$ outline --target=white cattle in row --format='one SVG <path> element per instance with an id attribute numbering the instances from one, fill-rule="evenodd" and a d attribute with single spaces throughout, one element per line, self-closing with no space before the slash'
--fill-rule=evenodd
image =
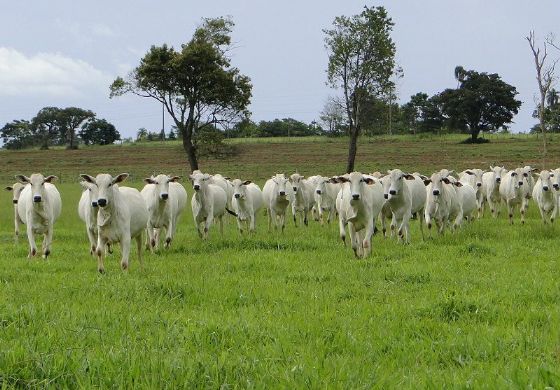
<path id="1" fill-rule="evenodd" d="M 521 207 L 521 211 L 523 215 L 526 215 L 528 208 L 530 199 L 532 198 L 533 189 L 535 185 L 535 180 L 534 176 L 537 176 L 538 169 L 532 167 L 527 165 L 522 168 L 524 184 L 522 188 L 523 195 L 523 199 Z"/>
<path id="2" fill-rule="evenodd" d="M 434 220 L 440 234 L 443 234 L 445 227 L 448 223 L 452 223 L 452 229 L 459 227 L 462 222 L 462 206 L 455 188 L 462 185 L 461 183 L 452 183 L 449 178 L 444 176 L 441 172 L 436 172 L 428 179 L 423 180 L 426 186 L 426 203 L 424 213 L 425 220 L 429 230 Z"/>
<path id="3" fill-rule="evenodd" d="M 267 180 L 263 188 L 263 198 L 268 216 L 268 229 L 270 230 L 273 223 L 276 228 L 280 227 L 283 233 L 285 225 L 285 218 L 287 207 L 289 203 L 289 199 L 290 193 L 288 183 L 289 181 L 284 174 L 278 174 Z"/>
<path id="4" fill-rule="evenodd" d="M 214 174 L 210 175 L 209 184 L 213 184 L 218 186 L 222 188 L 226 194 L 226 208 L 230 210 L 232 209 L 233 184 L 228 180 L 230 179 L 225 177 L 220 174 Z"/>
<path id="5" fill-rule="evenodd" d="M 490 166 L 490 171 L 483 173 L 483 185 L 486 189 L 486 199 L 490 208 L 490 211 L 495 219 L 500 213 L 501 199 L 500 190 L 499 190 L 502 179 L 506 174 L 507 170 L 503 167 L 493 166 L 495 167 Z"/>
<path id="6" fill-rule="evenodd" d="M 388 175 L 382 179 L 384 196 L 391 211 L 392 217 L 391 229 L 397 228 L 399 241 L 403 239 L 405 243 L 410 243 L 409 221 L 413 214 L 417 215 L 419 220 L 422 236 L 424 236 L 422 221 L 422 216 L 426 200 L 426 191 L 424 182 L 420 176 L 405 173 L 398 169 L 388 170 Z"/>
<path id="7" fill-rule="evenodd" d="M 55 176 L 49 176 L 45 177 L 41 174 L 35 173 L 28 177 L 21 175 L 17 175 L 16 179 L 25 186 L 21 192 L 17 205 L 19 218 L 26 226 L 27 233 L 30 249 L 28 257 L 30 258 L 36 255 L 37 251 L 35 240 L 35 234 L 43 234 L 44 238 L 42 244 L 42 254 L 45 259 L 49 256 L 53 235 L 53 230 L 54 224 L 60 215 L 62 204 L 59 192 L 52 182 L 58 178 Z"/>
<path id="8" fill-rule="evenodd" d="M 289 185 L 291 186 L 292 190 L 291 194 L 289 198 L 290 200 L 293 218 L 295 226 L 297 226 L 297 215 L 300 214 L 302 220 L 305 225 L 308 225 L 308 215 L 315 203 L 314 194 L 315 189 L 312 181 L 308 181 L 302 175 L 295 173 L 289 177 Z"/>
<path id="9" fill-rule="evenodd" d="M 122 182 L 128 177 L 128 173 L 122 173 L 113 178 L 110 174 L 98 174 L 95 178 L 85 174 L 81 175 L 82 179 L 97 186 L 98 192 L 97 205 L 98 203 L 97 222 L 98 230 L 96 252 L 98 260 L 98 271 L 103 274 L 105 270 L 103 260 L 104 250 L 109 244 L 120 243 L 122 255 L 121 262 L 122 269 L 126 270 L 129 266 L 130 247 L 132 239 L 136 239 L 139 261 L 142 267 L 142 234 L 146 227 L 148 219 L 148 211 L 143 198 L 137 189 L 128 187 L 121 187 L 117 184 Z"/>
<path id="10" fill-rule="evenodd" d="M 455 189 L 458 198 L 461 205 L 463 218 L 470 222 L 474 219 L 473 215 L 478 206 L 477 201 L 477 194 L 476 189 L 467 183 L 457 180 L 450 176 L 449 177 L 450 181 L 455 185 Z"/>
<path id="11" fill-rule="evenodd" d="M 144 181 L 146 184 L 142 190 L 141 194 L 147 206 L 149 217 L 147 224 L 147 237 L 146 241 L 147 245 L 152 251 L 158 248 L 161 228 L 165 230 L 165 248 L 169 248 L 174 237 L 179 219 L 187 203 L 187 193 L 185 189 L 181 184 L 177 182 L 180 178 L 179 176 L 169 176 L 164 174 L 160 174 L 155 177 L 145 178 Z"/>
<path id="12" fill-rule="evenodd" d="M 339 212 L 339 223 L 341 240 L 345 241 L 345 227 L 348 226 L 352 248 L 356 257 L 367 257 L 371 251 L 371 240 L 375 227 L 375 222 L 384 204 L 383 195 L 383 188 L 380 182 L 372 177 L 358 172 L 351 173 L 333 178 L 333 182 L 343 183 L 342 189 L 337 197 L 337 208 Z"/>
<path id="13" fill-rule="evenodd" d="M 223 217 L 225 213 L 227 205 L 227 198 L 226 191 L 220 186 L 216 184 L 211 184 L 212 176 L 198 172 L 190 175 L 190 178 L 193 184 L 194 193 L 191 199 L 191 205 L 194 222 L 200 238 L 207 239 L 210 226 L 216 218 L 219 222 L 221 235 L 223 235 Z M 201 224 L 204 224 L 204 228 L 201 231 Z"/>
<path id="14" fill-rule="evenodd" d="M 483 177 L 484 171 L 481 169 L 468 169 L 459 173 L 459 179 L 463 184 L 467 184 L 472 187 L 475 191 L 477 211 L 478 211 L 478 218 L 483 217 L 484 209 L 484 204 L 486 197 L 486 188 L 483 182 Z"/>
<path id="15" fill-rule="evenodd" d="M 336 198 L 341 188 L 341 185 L 337 183 L 331 183 L 330 178 L 319 176 L 316 180 L 315 192 L 314 196 L 318 214 L 318 219 L 322 225 L 324 222 L 323 214 L 328 211 L 327 221 L 329 224 L 336 213 Z"/>
<path id="16" fill-rule="evenodd" d="M 6 190 L 12 192 L 12 198 L 14 213 L 14 230 L 16 242 L 19 236 L 20 226 L 24 223 L 19 216 L 18 211 L 18 202 L 22 191 L 25 185 L 17 182 L 10 186 L 5 187 Z"/>
<path id="17" fill-rule="evenodd" d="M 513 224 L 514 208 L 519 206 L 521 214 L 521 222 L 525 223 L 523 204 L 526 198 L 523 189 L 524 180 L 523 173 L 523 168 L 517 168 L 514 170 L 508 171 L 503 177 L 499 187 L 499 191 L 502 199 L 505 203 L 507 207 L 510 224 Z"/>
<path id="18" fill-rule="evenodd" d="M 256 218 L 257 212 L 263 207 L 263 195 L 259 186 L 249 180 L 243 181 L 239 179 L 236 179 L 232 181 L 233 187 L 233 195 L 232 204 L 233 210 L 237 215 L 237 222 L 240 233 L 243 233 L 243 222 L 247 223 L 249 232 L 254 232 L 256 227 Z"/>
<path id="19" fill-rule="evenodd" d="M 557 196 L 558 185 L 556 181 L 556 188 L 554 188 L 552 179 L 555 177 L 555 173 L 547 170 L 540 171 L 540 173 L 532 192 L 532 197 L 537 204 L 544 224 L 547 224 L 549 219 L 552 224 L 558 212 L 558 194 Z"/>

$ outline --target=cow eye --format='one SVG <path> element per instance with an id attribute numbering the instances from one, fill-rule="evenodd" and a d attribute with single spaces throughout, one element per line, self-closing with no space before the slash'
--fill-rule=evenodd
<path id="1" fill-rule="evenodd" d="M 528 177 L 528 173 L 524 173 L 523 175 L 524 177 Z"/>
<path id="2" fill-rule="evenodd" d="M 511 175 L 512 177 L 517 175 L 516 174 L 515 172 L 514 172 L 513 171 Z"/>

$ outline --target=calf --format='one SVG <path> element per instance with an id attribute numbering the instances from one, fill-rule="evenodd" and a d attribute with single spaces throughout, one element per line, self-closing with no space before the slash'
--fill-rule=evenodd
<path id="1" fill-rule="evenodd" d="M 484 171 L 480 169 L 469 169 L 464 171 L 459 174 L 459 179 L 463 184 L 467 184 L 475 190 L 476 204 L 478 214 L 478 218 L 482 218 L 484 213 L 484 204 L 486 197 L 486 189 L 483 182 L 483 177 Z"/>
<path id="2" fill-rule="evenodd" d="M 120 243 L 122 255 L 121 266 L 123 270 L 128 270 L 131 241 L 136 239 L 139 261 L 142 268 L 142 234 L 146 227 L 148 220 L 148 212 L 145 202 L 138 190 L 128 187 L 119 187 L 118 183 L 122 182 L 128 177 L 128 173 L 122 173 L 113 178 L 110 174 L 98 174 L 95 178 L 85 174 L 81 175 L 82 179 L 89 183 L 96 185 L 98 189 L 98 197 L 97 201 L 98 207 L 97 220 L 98 233 L 96 251 L 98 262 L 98 271 L 104 274 L 104 249 L 109 244 Z"/>
<path id="3" fill-rule="evenodd" d="M 449 178 L 442 175 L 441 172 L 436 172 L 428 179 L 423 180 L 426 186 L 426 202 L 424 215 L 428 229 L 431 229 L 432 224 L 432 220 L 434 220 L 440 234 L 444 233 L 445 226 L 452 221 L 452 229 L 458 228 L 462 221 L 462 206 L 457 195 L 455 187 L 463 185 L 460 183 L 453 184 Z"/>
<path id="4" fill-rule="evenodd" d="M 53 235 L 53 227 L 61 212 L 61 200 L 60 195 L 56 187 L 52 183 L 57 177 L 52 175 L 45 177 L 41 174 L 35 173 L 28 177 L 21 175 L 17 175 L 16 178 L 24 187 L 21 193 L 17 204 L 19 220 L 26 224 L 28 241 L 29 241 L 30 249 L 28 257 L 30 258 L 36 255 L 37 251 L 35 240 L 35 234 L 43 234 L 44 238 L 42 244 L 42 252 L 45 259 L 50 255 Z"/>
<path id="5" fill-rule="evenodd" d="M 303 176 L 297 173 L 295 173 L 290 176 L 289 183 L 292 188 L 292 192 L 290 198 L 292 213 L 295 226 L 297 226 L 297 214 L 300 214 L 304 224 L 308 226 L 308 215 L 314 204 L 314 187 L 312 182 L 305 180 Z"/>
<path id="6" fill-rule="evenodd" d="M 420 176 L 404 173 L 400 169 L 389 170 L 387 176 L 383 179 L 383 186 L 384 196 L 391 211 L 392 215 L 391 229 L 397 228 L 399 241 L 403 239 L 406 244 L 410 243 L 409 221 L 413 214 L 422 215 L 425 206 L 426 198 L 426 190 L 423 181 Z M 422 237 L 424 236 L 421 216 L 419 220 Z"/>
<path id="7" fill-rule="evenodd" d="M 258 211 L 262 208 L 263 202 L 263 195 L 258 185 L 257 185 L 249 180 L 243 181 L 236 179 L 232 181 L 233 187 L 233 195 L 232 204 L 234 211 L 237 215 L 237 222 L 240 233 L 243 233 L 243 222 L 248 223 L 248 229 L 251 233 L 255 231 L 256 216 Z"/>
<path id="8" fill-rule="evenodd" d="M 158 248 L 159 244 L 160 229 L 165 229 L 165 248 L 169 248 L 174 237 L 179 219 L 186 205 L 187 199 L 187 193 L 183 186 L 177 182 L 180 178 L 179 176 L 169 176 L 164 174 L 160 174 L 155 177 L 145 178 L 144 181 L 146 184 L 142 190 L 141 194 L 148 208 L 149 218 L 147 224 L 147 245 L 152 251 Z"/>
<path id="9" fill-rule="evenodd" d="M 371 251 L 371 238 L 374 232 L 375 222 L 383 206 L 383 189 L 380 183 L 370 176 L 366 176 L 359 172 L 353 172 L 333 179 L 334 182 L 344 183 L 341 192 L 337 198 L 337 207 L 339 210 L 339 218 L 341 230 L 341 238 L 345 241 L 344 225 L 348 226 L 352 248 L 356 257 L 361 258 L 368 256 Z"/>
<path id="10" fill-rule="evenodd" d="M 514 208 L 519 205 L 520 209 L 521 217 L 521 222 L 525 224 L 525 211 L 523 207 L 525 196 L 523 189 L 524 181 L 523 168 L 517 168 L 508 172 L 507 172 L 500 184 L 499 190 L 502 200 L 505 202 L 508 209 L 508 213 L 510 224 L 513 224 Z"/>
<path id="11" fill-rule="evenodd" d="M 19 216 L 18 211 L 18 202 L 21 193 L 25 185 L 17 182 L 10 186 L 5 187 L 6 190 L 12 192 L 12 197 L 14 212 L 14 220 L 15 240 L 17 241 L 19 237 L 20 226 L 24 223 Z"/>
<path id="12" fill-rule="evenodd" d="M 486 199 L 490 208 L 493 217 L 496 218 L 500 213 L 501 200 L 502 200 L 499 189 L 502 179 L 506 175 L 507 171 L 504 167 L 500 167 L 496 166 L 494 167 L 490 166 L 490 171 L 483 173 L 483 182 L 482 186 L 486 189 Z"/>
<path id="13" fill-rule="evenodd" d="M 323 214 L 328 211 L 327 222 L 330 223 L 336 212 L 336 198 L 341 188 L 341 185 L 337 183 L 331 183 L 329 178 L 319 176 L 316 180 L 315 192 L 314 196 L 318 214 L 318 219 L 322 225 L 324 222 Z"/>
<path id="14" fill-rule="evenodd" d="M 200 238 L 207 240 L 209 229 L 214 219 L 218 219 L 221 234 L 223 235 L 223 218 L 227 205 L 226 192 L 219 186 L 215 184 L 210 184 L 211 176 L 207 174 L 195 173 L 190 175 L 193 185 L 194 193 L 191 199 L 191 207 L 196 228 Z M 205 224 L 203 230 L 201 230 L 201 224 Z"/>
<path id="15" fill-rule="evenodd" d="M 555 173 L 547 170 L 540 171 L 539 177 L 534 186 L 532 192 L 532 197 L 537 204 L 544 224 L 546 225 L 548 218 L 552 224 L 558 212 L 558 198 L 557 194 L 558 188 L 558 181 L 551 181 L 556 177 Z"/>
<path id="16" fill-rule="evenodd" d="M 281 227 L 281 231 L 283 232 L 285 225 L 285 216 L 287 207 L 289 203 L 288 197 L 289 195 L 288 179 L 282 174 L 277 174 L 271 178 L 267 180 L 263 188 L 263 198 L 268 216 L 268 230 L 271 231 L 271 225 L 274 224 L 275 228 Z"/>

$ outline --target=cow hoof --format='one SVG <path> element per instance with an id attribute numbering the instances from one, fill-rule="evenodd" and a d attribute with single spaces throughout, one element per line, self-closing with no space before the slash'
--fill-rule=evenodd
<path id="1" fill-rule="evenodd" d="M 127 270 L 128 268 L 128 263 L 126 262 L 121 262 L 121 267 L 123 271 Z"/>
<path id="2" fill-rule="evenodd" d="M 105 272 L 104 268 L 98 268 L 98 272 L 101 274 L 104 274 Z"/>
<path id="3" fill-rule="evenodd" d="M 44 260 L 45 259 L 47 259 L 50 254 L 51 253 L 49 249 L 46 249 L 43 255 Z"/>
<path id="4" fill-rule="evenodd" d="M 152 248 L 154 248 L 156 246 L 156 242 L 155 239 L 152 239 L 150 243 Z"/>
<path id="5" fill-rule="evenodd" d="M 109 244 L 107 244 L 108 252 L 109 254 L 113 254 L 112 246 Z"/>

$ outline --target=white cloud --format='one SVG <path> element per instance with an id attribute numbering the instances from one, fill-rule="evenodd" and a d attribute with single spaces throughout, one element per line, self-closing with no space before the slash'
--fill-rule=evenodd
<path id="1" fill-rule="evenodd" d="M 82 97 L 95 92 L 106 91 L 110 82 L 110 77 L 87 62 L 77 59 L 70 58 L 58 53 L 39 53 L 29 57 L 13 48 L 0 47 L 0 95 L 9 96 L 31 96 L 36 97 L 40 96 L 63 97 Z"/>

